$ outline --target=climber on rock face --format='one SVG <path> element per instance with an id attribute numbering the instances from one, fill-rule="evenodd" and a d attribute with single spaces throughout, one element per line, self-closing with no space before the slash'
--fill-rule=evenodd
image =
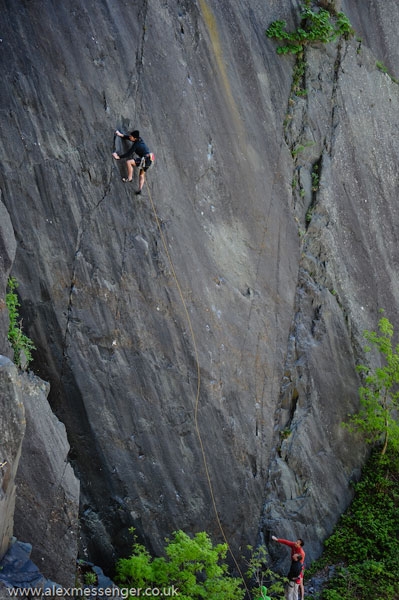
<path id="1" fill-rule="evenodd" d="M 299 560 L 302 566 L 300 575 L 298 577 L 295 581 L 295 585 L 293 586 L 294 590 L 290 589 L 289 583 L 286 589 L 286 597 L 290 600 L 296 600 L 297 596 L 298 589 L 300 590 L 301 600 L 305 599 L 304 598 L 304 588 L 303 581 L 304 569 L 305 551 L 303 550 L 304 542 L 300 537 L 295 541 L 291 541 L 273 536 L 272 535 L 272 540 L 279 543 L 286 545 L 291 548 L 291 561 L 297 560 L 299 555 Z M 288 593 L 294 594 L 290 596 L 287 596 L 287 592 Z M 291 562 L 291 566 L 293 566 Z"/>
<path id="2" fill-rule="evenodd" d="M 132 144 L 128 151 L 121 155 L 114 151 L 112 155 L 116 160 L 122 159 L 126 159 L 128 177 L 121 180 L 125 182 L 132 182 L 134 167 L 139 168 L 139 188 L 135 193 L 140 195 L 144 185 L 145 179 L 145 173 L 149 168 L 153 161 L 153 155 L 141 137 L 139 131 L 135 130 L 128 134 L 124 134 L 117 130 L 116 129 L 115 135 L 131 142 Z"/>

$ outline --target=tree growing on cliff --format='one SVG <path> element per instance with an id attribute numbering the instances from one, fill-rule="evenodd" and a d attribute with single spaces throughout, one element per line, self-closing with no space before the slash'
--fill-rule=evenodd
<path id="1" fill-rule="evenodd" d="M 354 485 L 355 495 L 353 501 L 339 521 L 332 534 L 324 543 L 323 555 L 307 569 L 308 577 L 319 576 L 324 580 L 325 586 L 320 596 L 320 600 L 357 600 L 365 598 L 376 600 L 397 600 L 399 596 L 399 580 L 397 576 L 397 560 L 399 552 L 399 523 L 398 519 L 399 501 L 399 455 L 389 444 L 386 454 L 382 457 L 377 450 L 372 452 L 363 470 L 361 480 Z M 325 575 L 328 570 L 328 577 L 326 581 Z"/>
<path id="2" fill-rule="evenodd" d="M 172 539 L 166 541 L 165 552 L 166 556 L 153 558 L 135 536 L 131 557 L 117 560 L 116 570 L 118 586 L 130 588 L 156 589 L 157 595 L 164 596 L 172 595 L 171 588 L 178 589 L 177 596 L 180 600 L 198 600 L 202 599 L 215 600 L 242 600 L 245 594 L 241 580 L 229 575 L 228 566 L 225 560 L 227 552 L 227 544 L 219 544 L 214 547 L 206 531 L 198 533 L 192 538 L 182 531 L 173 532 Z"/>
<path id="3" fill-rule="evenodd" d="M 393 326 L 386 317 L 382 317 L 378 323 L 379 332 L 367 331 L 363 335 L 370 345 L 364 348 L 365 352 L 370 352 L 372 348 L 377 349 L 380 355 L 382 366 L 373 369 L 365 365 L 360 365 L 356 368 L 363 376 L 363 384 L 359 390 L 361 410 L 350 418 L 349 429 L 362 431 L 369 442 L 376 443 L 383 439 L 381 454 L 385 454 L 389 443 L 394 450 L 399 450 L 399 423 L 398 419 L 399 403 L 399 344 L 393 347 L 392 339 L 394 333 Z"/>
<path id="4" fill-rule="evenodd" d="M 300 17 L 300 26 L 293 32 L 287 31 L 287 24 L 285 20 L 277 20 L 270 24 L 266 32 L 266 36 L 284 43 L 276 49 L 278 54 L 299 54 L 303 52 L 306 45 L 317 42 L 325 44 L 336 40 L 341 36 L 349 37 L 354 34 L 349 20 L 344 13 L 340 12 L 334 14 L 330 11 L 320 8 L 317 10 L 312 10 L 309 1 L 306 1 L 302 7 Z"/>

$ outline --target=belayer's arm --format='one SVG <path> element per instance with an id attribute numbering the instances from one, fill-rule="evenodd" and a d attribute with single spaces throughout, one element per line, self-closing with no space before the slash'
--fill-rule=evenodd
<path id="1" fill-rule="evenodd" d="M 280 538 L 277 538 L 273 536 L 272 539 L 277 542 L 288 546 L 292 548 L 294 548 L 296 544 L 295 542 Z"/>

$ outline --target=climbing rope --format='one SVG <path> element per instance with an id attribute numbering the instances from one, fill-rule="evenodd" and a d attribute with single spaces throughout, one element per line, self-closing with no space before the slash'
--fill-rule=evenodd
<path id="1" fill-rule="evenodd" d="M 216 520 L 221 536 L 227 547 L 231 557 L 243 583 L 249 599 L 251 599 L 251 595 L 240 567 L 238 561 L 231 548 L 219 516 L 216 500 L 204 444 L 199 426 L 198 415 L 201 385 L 201 377 L 199 356 L 195 333 L 187 306 L 166 241 L 152 196 L 150 188 L 145 179 L 146 190 L 147 189 L 153 214 L 163 247 L 168 260 L 173 278 L 183 307 L 192 341 L 197 375 L 197 384 L 194 405 L 194 423 L 207 483 Z M 271 204 L 270 202 L 265 220 L 262 242 L 260 247 L 256 272 L 256 279 L 258 276 L 262 250 L 264 250 L 266 236 L 270 217 Z M 278 170 L 274 169 L 275 175 L 272 182 L 271 191 L 271 195 L 273 198 L 273 192 L 278 175 Z M 283 144 L 281 142 L 276 163 L 277 166 L 281 153 Z M 255 394 L 258 401 L 258 393 L 255 389 Z M 113 142 L 115 145 L 115 135 Z M 251 305 L 250 316 L 252 311 Z"/>
<path id="2" fill-rule="evenodd" d="M 197 378 L 197 385 L 194 406 L 194 419 L 195 429 L 201 453 L 202 460 L 211 499 L 213 509 L 218 527 L 238 572 L 243 582 L 248 597 L 251 598 L 251 596 L 242 572 L 237 560 L 231 548 L 226 535 L 218 513 L 216 500 L 203 441 L 198 420 L 198 414 L 201 384 L 201 378 L 199 357 L 196 339 L 192 323 L 187 306 L 174 266 L 166 241 L 151 193 L 150 188 L 147 183 L 147 188 L 153 213 L 163 246 L 169 262 L 173 278 L 175 282 L 182 304 L 186 317 L 193 345 L 196 366 Z"/>

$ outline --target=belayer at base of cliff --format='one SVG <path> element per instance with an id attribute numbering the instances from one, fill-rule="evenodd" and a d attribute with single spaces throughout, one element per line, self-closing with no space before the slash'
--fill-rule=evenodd
<path id="1" fill-rule="evenodd" d="M 132 142 L 132 145 L 125 154 L 119 155 L 115 150 L 112 155 L 116 160 L 122 159 L 126 159 L 127 173 L 128 177 L 121 180 L 124 182 L 133 182 L 133 177 L 134 169 L 136 166 L 139 170 L 139 188 L 135 193 L 140 195 L 145 182 L 145 174 L 155 160 L 154 154 L 150 151 L 148 147 L 140 136 L 140 132 L 135 130 L 128 134 L 124 134 L 117 130 L 116 129 L 115 135 L 121 138 Z"/>

